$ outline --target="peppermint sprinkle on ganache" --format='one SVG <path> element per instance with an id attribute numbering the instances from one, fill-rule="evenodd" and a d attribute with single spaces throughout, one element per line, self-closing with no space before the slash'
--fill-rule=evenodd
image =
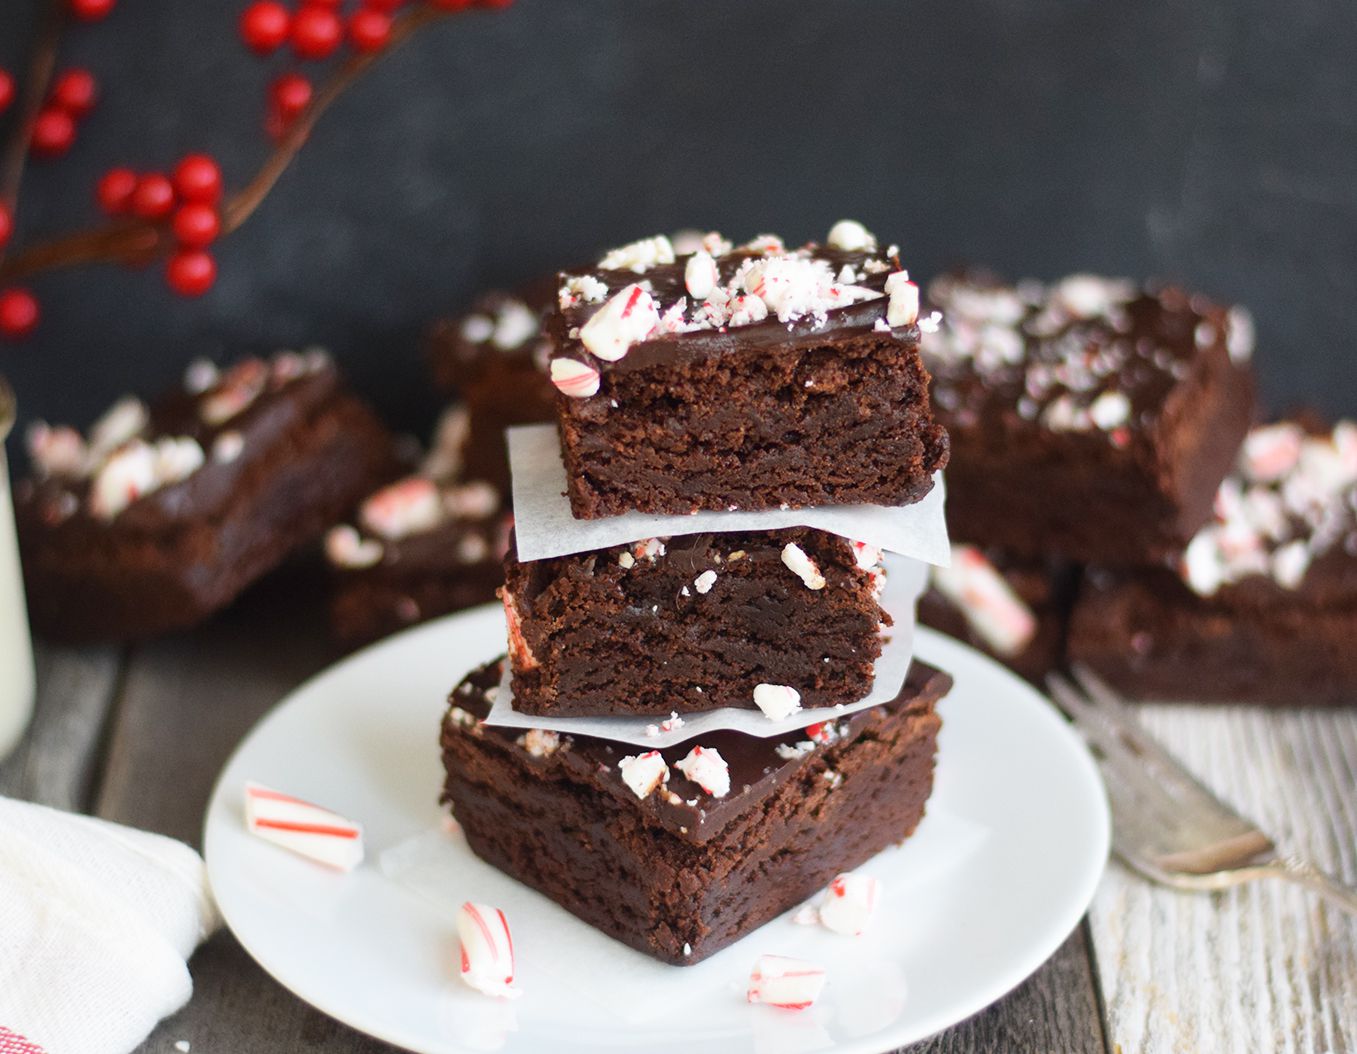
<path id="1" fill-rule="evenodd" d="M 623 358 L 634 345 L 653 339 L 703 331 L 721 332 L 774 320 L 792 330 L 799 324 L 826 325 L 833 310 L 869 301 L 883 301 L 880 316 L 862 323 L 884 333 L 936 320 L 919 320 L 918 290 L 898 264 L 896 245 L 880 254 L 876 237 L 858 222 L 845 219 L 832 226 L 824 248 L 811 244 L 790 250 L 777 235 L 761 235 L 737 248 L 716 232 L 683 242 L 694 251 L 681 256 L 665 235 L 639 240 L 606 253 L 598 263 L 600 274 L 564 275 L 557 298 L 562 311 L 578 312 L 564 331 L 597 359 L 612 363 Z M 597 393 L 596 375 L 587 374 L 588 364 L 563 357 L 552 362 L 553 380 L 564 395 L 586 399 Z"/>

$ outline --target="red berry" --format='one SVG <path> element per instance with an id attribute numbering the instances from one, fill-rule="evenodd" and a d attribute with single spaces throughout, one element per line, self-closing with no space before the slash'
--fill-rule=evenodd
<path id="1" fill-rule="evenodd" d="M 275 0 L 260 0 L 249 6 L 241 16 L 239 28 L 242 39 L 251 50 L 262 55 L 270 54 L 276 50 L 287 40 L 291 27 L 291 16 L 287 8 Z"/>
<path id="2" fill-rule="evenodd" d="M 343 26 L 339 15 L 332 9 L 309 2 L 299 10 L 292 21 L 291 40 L 293 50 L 299 58 L 320 60 L 329 57 L 341 43 L 343 36 Z"/>
<path id="3" fill-rule="evenodd" d="M 98 97 L 97 84 L 94 77 L 88 70 L 76 68 L 62 73 L 56 80 L 52 88 L 51 103 L 77 119 L 84 117 L 93 109 Z"/>
<path id="4" fill-rule="evenodd" d="M 63 110 L 47 107 L 38 114 L 32 130 L 31 147 L 34 154 L 44 158 L 57 158 L 68 152 L 74 143 L 76 132 L 75 124 L 71 115 Z"/>
<path id="5" fill-rule="evenodd" d="M 0 115 L 12 104 L 15 95 L 15 89 L 14 80 L 11 74 L 0 67 Z"/>
<path id="6" fill-rule="evenodd" d="M 11 210 L 4 202 L 0 202 L 0 250 L 3 250 L 10 239 L 13 231 L 13 218 Z"/>
<path id="7" fill-rule="evenodd" d="M 0 291 L 0 334 L 13 339 L 23 338 L 33 331 L 39 320 L 39 306 L 33 295 L 26 289 L 16 287 Z"/>
<path id="8" fill-rule="evenodd" d="M 180 245 L 191 248 L 203 248 L 215 241 L 220 232 L 220 221 L 216 210 L 210 205 L 198 202 L 191 202 L 180 207 L 174 215 L 173 224 L 174 235 Z"/>
<path id="9" fill-rule="evenodd" d="M 200 249 L 182 249 L 169 258 L 166 271 L 166 280 L 173 291 L 185 297 L 197 297 L 208 291 L 216 280 L 217 270 L 214 258 L 208 253 Z"/>
<path id="10" fill-rule="evenodd" d="M 69 0 L 69 8 L 72 14 L 78 19 L 89 22 L 100 21 L 109 15 L 114 7 L 117 0 Z"/>
<path id="11" fill-rule="evenodd" d="M 138 184 L 138 178 L 132 170 L 125 168 L 113 168 L 106 172 L 97 184 L 96 195 L 99 206 L 107 215 L 114 216 L 124 214 L 129 210 L 131 197 Z"/>
<path id="12" fill-rule="evenodd" d="M 306 78 L 298 74 L 290 73 L 281 76 L 275 80 L 270 89 L 270 111 L 267 123 L 271 134 L 276 137 L 281 135 L 291 123 L 310 104 L 312 97 L 312 86 Z"/>
<path id="13" fill-rule="evenodd" d="M 175 190 L 169 178 L 159 173 L 150 173 L 139 178 L 130 199 L 130 207 L 133 214 L 142 219 L 150 221 L 161 220 L 169 215 L 175 204 Z"/>
<path id="14" fill-rule="evenodd" d="M 376 52 L 386 47 L 390 40 L 392 24 L 391 19 L 386 13 L 368 8 L 358 10 L 352 15 L 349 22 L 349 39 L 355 50 L 361 52 Z"/>
<path id="15" fill-rule="evenodd" d="M 173 176 L 173 183 L 180 200 L 188 202 L 200 202 L 214 205 L 222 194 L 222 174 L 216 161 L 210 156 L 199 154 L 185 156 L 176 167 Z"/>

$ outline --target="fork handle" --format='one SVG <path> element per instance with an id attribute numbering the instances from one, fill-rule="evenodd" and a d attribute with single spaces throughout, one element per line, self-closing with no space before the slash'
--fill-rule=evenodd
<path id="1" fill-rule="evenodd" d="M 1276 862 L 1272 870 L 1273 874 L 1301 884 L 1319 893 L 1352 914 L 1357 915 L 1357 891 L 1341 883 L 1328 874 L 1306 861 L 1293 857 L 1289 857 Z"/>

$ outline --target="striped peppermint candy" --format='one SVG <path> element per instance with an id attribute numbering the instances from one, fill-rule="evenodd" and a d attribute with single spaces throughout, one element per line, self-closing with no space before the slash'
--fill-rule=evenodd
<path id="1" fill-rule="evenodd" d="M 835 932 L 851 936 L 861 935 L 865 930 L 880 897 L 880 883 L 875 877 L 845 873 L 836 877 L 827 889 L 819 910 L 819 920 L 827 928 Z"/>
<path id="2" fill-rule="evenodd" d="M 1038 629 L 1035 615 L 981 551 L 970 545 L 955 545 L 951 567 L 932 569 L 932 582 L 938 590 L 960 609 L 972 630 L 999 656 L 1017 655 L 1029 644 Z"/>
<path id="3" fill-rule="evenodd" d="M 908 272 L 901 271 L 890 274 L 885 281 L 885 290 L 889 298 L 886 317 L 887 322 L 892 328 L 912 324 L 917 320 L 919 311 L 919 291 L 917 285 L 909 280 Z"/>
<path id="4" fill-rule="evenodd" d="M 640 284 L 632 283 L 608 300 L 580 329 L 580 340 L 585 348 L 600 359 L 615 361 L 624 357 L 632 345 L 645 339 L 659 325 L 660 315 L 652 296 Z"/>
<path id="5" fill-rule="evenodd" d="M 792 686 L 761 683 L 754 687 L 753 699 L 757 707 L 771 720 L 781 720 L 790 716 L 801 709 L 800 694 Z"/>
<path id="6" fill-rule="evenodd" d="M 362 826 L 321 807 L 254 782 L 248 782 L 245 791 L 245 809 L 247 829 L 258 837 L 338 870 L 349 871 L 362 862 L 364 856 Z"/>
<path id="7" fill-rule="evenodd" d="M 467 985 L 482 993 L 500 998 L 516 998 L 523 993 L 512 986 L 514 979 L 514 955 L 511 935 L 504 912 L 497 908 L 468 901 L 463 904 L 457 916 L 457 929 L 460 940 L 460 976 Z"/>
<path id="8" fill-rule="evenodd" d="M 757 961 L 751 973 L 747 996 L 749 1003 L 762 1003 L 788 1010 L 802 1010 L 810 1007 L 819 996 L 825 984 L 826 974 L 824 968 L 795 958 L 775 955 L 763 955 Z"/>
<path id="9" fill-rule="evenodd" d="M 595 395 L 599 389 L 600 377 L 599 371 L 585 363 L 569 358 L 555 358 L 550 362 L 550 377 L 554 386 L 565 395 L 574 398 L 585 398 Z"/>

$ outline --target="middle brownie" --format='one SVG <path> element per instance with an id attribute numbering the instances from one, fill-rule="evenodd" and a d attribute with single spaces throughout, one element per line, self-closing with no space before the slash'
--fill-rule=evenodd
<path id="1" fill-rule="evenodd" d="M 880 628 L 892 622 L 879 603 L 885 577 L 878 549 L 808 527 L 775 531 L 677 536 L 545 560 L 522 562 L 510 551 L 503 594 L 509 628 L 514 707 L 534 716 L 666 715 L 726 707 L 759 708 L 779 719 L 796 708 L 853 704 L 868 694 L 882 644 Z"/>

